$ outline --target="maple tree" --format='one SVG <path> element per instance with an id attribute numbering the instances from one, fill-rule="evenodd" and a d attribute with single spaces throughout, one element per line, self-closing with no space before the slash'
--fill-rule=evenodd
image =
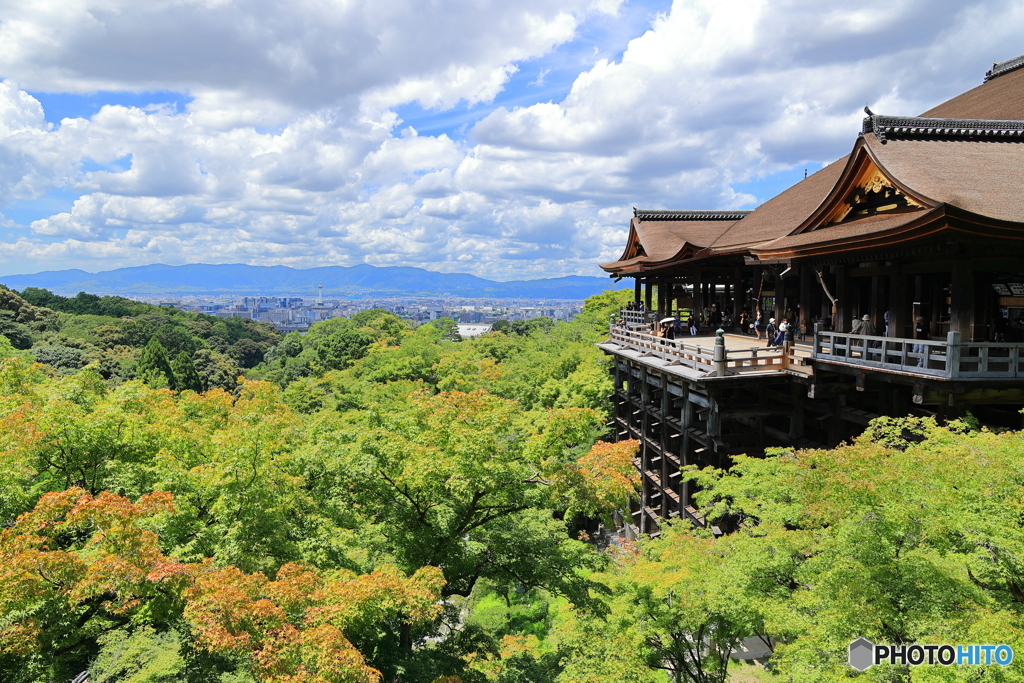
<path id="1" fill-rule="evenodd" d="M 62 492 L 44 494 L 34 508 L 0 533 L 0 651 L 6 671 L 18 670 L 14 657 L 25 663 L 31 675 L 71 678 L 100 634 L 129 624 L 142 611 L 155 618 L 174 609 L 175 595 L 147 577 L 166 558 L 160 551 L 157 534 L 143 525 L 146 519 L 171 508 L 171 495 L 159 492 L 143 496 L 136 504 L 107 492 L 95 497 L 78 487 Z M 46 657 L 29 657 L 36 652 Z"/>
<path id="2" fill-rule="evenodd" d="M 248 574 L 231 565 L 217 567 L 210 560 L 185 564 L 162 553 L 157 532 L 147 527 L 174 509 L 170 493 L 152 493 L 135 502 L 106 492 L 96 497 L 79 488 L 44 495 L 33 509 L 0 534 L 0 662 L 10 671 L 21 669 L 27 680 L 39 676 L 71 677 L 85 666 L 99 636 L 118 628 L 130 632 L 141 623 L 167 624 L 180 614 L 201 649 L 238 656 L 259 680 L 269 683 L 312 683 L 375 682 L 381 679 L 346 634 L 356 634 L 393 615 L 412 622 L 432 619 L 438 610 L 437 601 L 443 581 L 440 570 L 425 566 L 408 577 L 393 567 L 383 566 L 363 576 L 343 570 L 321 573 L 290 562 L 281 567 L 272 581 L 260 572 Z"/>

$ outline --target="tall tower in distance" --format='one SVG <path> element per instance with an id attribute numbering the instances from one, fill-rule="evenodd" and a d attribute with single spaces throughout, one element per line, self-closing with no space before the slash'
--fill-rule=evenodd
<path id="1" fill-rule="evenodd" d="M 322 282 L 318 284 L 318 291 L 317 306 L 323 306 L 323 300 L 322 296 L 323 288 Z"/>

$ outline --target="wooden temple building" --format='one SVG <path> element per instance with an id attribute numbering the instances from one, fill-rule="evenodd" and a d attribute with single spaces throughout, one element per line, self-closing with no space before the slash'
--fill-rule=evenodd
<path id="1" fill-rule="evenodd" d="M 634 278 L 637 303 L 612 323 L 609 341 L 598 345 L 614 359 L 613 429 L 619 439 L 639 439 L 643 494 L 633 511 L 636 532 L 657 533 L 659 519 L 679 515 L 704 524 L 680 471 L 686 466 L 727 466 L 731 455 L 763 453 L 766 447 L 832 447 L 856 435 L 877 415 L 933 415 L 942 420 L 971 413 L 984 423 L 1020 428 L 1024 396 L 1024 56 L 994 66 L 981 85 L 916 117 L 882 115 L 868 111 L 850 153 L 751 211 L 634 211 L 625 248 L 619 260 L 600 265 L 612 278 Z M 761 309 L 764 317 L 799 319 L 792 338 L 780 348 L 756 341 L 741 315 Z M 706 321 L 700 335 L 658 336 L 660 319 L 692 316 Z M 866 316 L 870 333 L 860 333 Z"/>

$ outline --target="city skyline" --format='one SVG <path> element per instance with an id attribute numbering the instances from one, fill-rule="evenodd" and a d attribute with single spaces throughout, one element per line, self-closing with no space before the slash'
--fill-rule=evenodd
<path id="1" fill-rule="evenodd" d="M 53 3 L 8 4 L 0 13 L 0 275 L 72 268 L 93 271 L 154 263 L 244 263 L 256 265 L 404 265 L 503 280 L 599 274 L 595 264 L 617 258 L 633 208 L 749 209 L 846 153 L 867 105 L 880 114 L 914 115 L 979 83 L 989 65 L 1023 53 L 1024 8 L 1012 2 L 871 2 L 848 6 L 795 3 L 577 0 L 476 3 L 297 3 L 286 9 L 253 0 L 169 5 L 86 1 L 73 5 Z"/>

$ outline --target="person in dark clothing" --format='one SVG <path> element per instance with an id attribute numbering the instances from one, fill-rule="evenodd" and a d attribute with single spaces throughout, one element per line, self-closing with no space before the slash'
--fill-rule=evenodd
<path id="1" fill-rule="evenodd" d="M 710 325 L 716 330 L 720 328 L 722 323 L 722 314 L 719 310 L 716 303 L 715 305 L 712 305 L 710 314 L 709 319 Z"/>
<path id="2" fill-rule="evenodd" d="M 772 347 L 775 343 L 778 331 L 775 318 L 770 318 L 765 329 L 767 341 L 767 346 Z"/>
<path id="3" fill-rule="evenodd" d="M 786 339 L 786 335 L 789 328 L 788 320 L 784 318 L 779 325 L 777 334 L 773 345 L 782 347 Z"/>

